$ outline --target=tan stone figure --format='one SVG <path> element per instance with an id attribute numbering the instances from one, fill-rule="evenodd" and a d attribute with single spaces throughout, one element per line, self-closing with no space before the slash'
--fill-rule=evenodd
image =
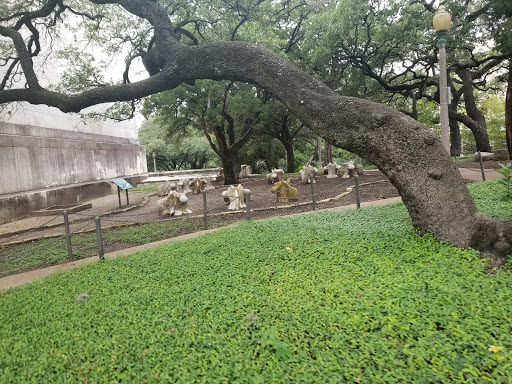
<path id="1" fill-rule="evenodd" d="M 186 195 L 179 193 L 175 191 L 171 191 L 167 197 L 158 200 L 157 203 L 159 215 L 160 217 L 171 216 L 180 216 L 184 214 L 191 214 L 192 212 L 188 207 L 188 199 Z"/>
<path id="2" fill-rule="evenodd" d="M 189 186 L 192 192 L 196 194 L 198 194 L 202 193 L 203 190 L 205 190 L 206 182 L 205 180 L 201 178 L 201 179 L 196 178 L 189 182 Z"/>
<path id="3" fill-rule="evenodd" d="M 298 202 L 298 190 L 292 186 L 290 178 L 285 181 L 282 181 L 275 183 L 271 190 L 272 193 L 276 193 L 276 197 L 275 202 Z"/>

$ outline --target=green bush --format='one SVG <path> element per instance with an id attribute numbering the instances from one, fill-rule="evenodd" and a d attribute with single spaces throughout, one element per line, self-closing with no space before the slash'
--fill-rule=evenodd
<path id="1" fill-rule="evenodd" d="M 75 383 L 81 382 L 214 383 L 232 382 L 241 383 L 500 383 L 512 381 L 512 309 L 512 277 L 501 270 L 489 277 L 476 251 L 459 249 L 437 242 L 430 236 L 419 237 L 414 231 L 403 204 L 378 208 L 310 214 L 262 221 L 246 222 L 234 228 L 76 269 L 6 292 L 0 299 L 0 383 L 46 382 Z"/>

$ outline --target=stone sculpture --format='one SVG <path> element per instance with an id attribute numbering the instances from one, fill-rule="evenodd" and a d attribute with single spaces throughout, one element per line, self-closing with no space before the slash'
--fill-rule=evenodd
<path id="1" fill-rule="evenodd" d="M 343 163 L 344 169 L 344 173 L 342 177 L 343 178 L 350 178 L 356 175 L 362 175 L 363 173 L 363 167 L 361 164 L 357 164 L 353 161 L 349 161 L 348 163 Z"/>
<path id="2" fill-rule="evenodd" d="M 324 167 L 324 171 L 327 171 L 328 174 L 327 174 L 326 178 L 336 178 L 338 177 L 337 170 L 341 168 L 342 167 L 336 164 L 338 163 L 329 163 Z"/>
<path id="3" fill-rule="evenodd" d="M 184 185 L 183 181 L 178 181 L 176 184 L 176 191 L 179 193 L 184 193 Z"/>
<path id="4" fill-rule="evenodd" d="M 169 181 L 167 181 L 167 182 L 158 186 L 157 191 L 158 196 L 167 196 L 171 190 L 176 190 L 177 187 L 175 182 Z"/>
<path id="5" fill-rule="evenodd" d="M 204 190 L 211 190 L 215 189 L 215 188 L 212 183 L 217 180 L 216 179 L 214 176 L 206 176 L 204 177 L 205 185 Z"/>
<path id="6" fill-rule="evenodd" d="M 203 179 L 195 178 L 189 182 L 189 186 L 192 192 L 196 194 L 198 194 L 202 193 L 203 190 L 205 190 L 206 181 Z"/>
<path id="7" fill-rule="evenodd" d="M 227 190 L 221 193 L 225 202 L 229 202 L 228 210 L 238 210 L 246 207 L 245 200 L 245 193 L 250 193 L 250 190 L 244 188 L 240 183 L 237 187 L 233 186 L 234 185 L 229 186 Z"/>
<path id="8" fill-rule="evenodd" d="M 312 179 L 314 184 L 317 181 L 313 178 L 318 174 L 318 170 L 317 168 L 310 165 L 305 165 L 301 171 L 299 172 L 301 176 L 302 184 L 306 184 L 311 183 Z"/>
<path id="9" fill-rule="evenodd" d="M 275 202 L 298 202 L 298 189 L 292 186 L 290 178 L 289 177 L 286 181 L 282 181 L 275 183 L 271 190 L 272 193 L 276 193 L 276 197 Z"/>
<path id="10" fill-rule="evenodd" d="M 168 196 L 164 198 L 157 201 L 158 212 L 160 217 L 171 216 L 180 216 L 184 214 L 191 214 L 192 212 L 188 207 L 188 199 L 185 194 L 179 193 L 174 190 L 169 192 Z"/>
<path id="11" fill-rule="evenodd" d="M 193 191 L 190 188 L 189 182 L 191 182 L 187 179 L 180 180 L 181 183 L 183 183 L 183 193 L 185 194 L 187 194 Z"/>
<path id="12" fill-rule="evenodd" d="M 266 175 L 266 177 L 269 185 L 270 184 L 274 184 L 274 183 L 282 181 L 283 177 L 284 171 L 280 169 L 272 169 L 272 171 Z"/>

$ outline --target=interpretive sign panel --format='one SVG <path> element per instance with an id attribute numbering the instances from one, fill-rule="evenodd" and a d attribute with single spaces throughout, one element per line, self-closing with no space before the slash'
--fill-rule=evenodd
<path id="1" fill-rule="evenodd" d="M 112 180 L 117 186 L 124 190 L 129 189 L 134 187 L 128 183 L 125 179 L 121 178 L 117 178 Z"/>

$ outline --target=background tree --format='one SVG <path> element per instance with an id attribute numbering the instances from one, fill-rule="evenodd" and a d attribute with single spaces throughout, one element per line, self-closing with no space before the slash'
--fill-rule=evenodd
<path id="1" fill-rule="evenodd" d="M 439 102 L 437 63 L 437 39 L 432 27 L 432 19 L 436 10 L 432 2 L 418 0 L 414 2 L 390 1 L 385 3 L 378 1 L 359 2 L 354 0 L 343 0 L 329 11 L 313 16 L 305 32 L 304 49 L 311 58 L 309 65 L 326 84 L 344 94 L 353 95 L 387 103 L 418 119 L 418 100 L 424 98 Z M 496 52 L 492 47 L 485 49 L 493 39 L 488 19 L 491 11 L 489 2 L 469 1 L 463 2 L 447 1 L 446 5 L 453 15 L 453 24 L 448 34 L 449 66 L 452 70 L 451 86 L 453 98 L 449 109 L 452 144 L 451 155 L 460 155 L 460 136 L 458 123 L 464 123 L 473 133 L 477 148 L 483 151 L 491 150 L 486 128 L 486 121 L 473 96 L 473 91 L 488 89 L 488 78 L 503 70 L 506 54 Z"/>
<path id="2" fill-rule="evenodd" d="M 238 182 L 241 166 L 239 158 L 239 152 L 253 134 L 255 125 L 259 122 L 259 118 L 262 102 L 258 97 L 258 93 L 255 87 L 230 82 L 196 81 L 195 85 L 183 85 L 171 91 L 154 95 L 147 99 L 145 103 L 145 114 L 157 114 L 159 122 L 167 127 L 168 131 L 175 136 L 179 133 L 186 136 L 191 131 L 203 133 L 212 149 L 219 156 L 223 169 L 225 185 L 233 184 Z"/>
<path id="3" fill-rule="evenodd" d="M 209 166 L 216 166 L 216 155 L 210 147 L 203 135 L 199 135 L 195 132 L 190 133 L 188 136 L 184 137 L 170 135 L 165 125 L 153 119 L 144 122 L 139 130 L 139 142 L 146 147 L 146 154 L 148 169 L 152 170 L 154 165 L 152 154 L 156 154 L 157 169 L 169 171 L 183 169 L 200 169 Z"/>

